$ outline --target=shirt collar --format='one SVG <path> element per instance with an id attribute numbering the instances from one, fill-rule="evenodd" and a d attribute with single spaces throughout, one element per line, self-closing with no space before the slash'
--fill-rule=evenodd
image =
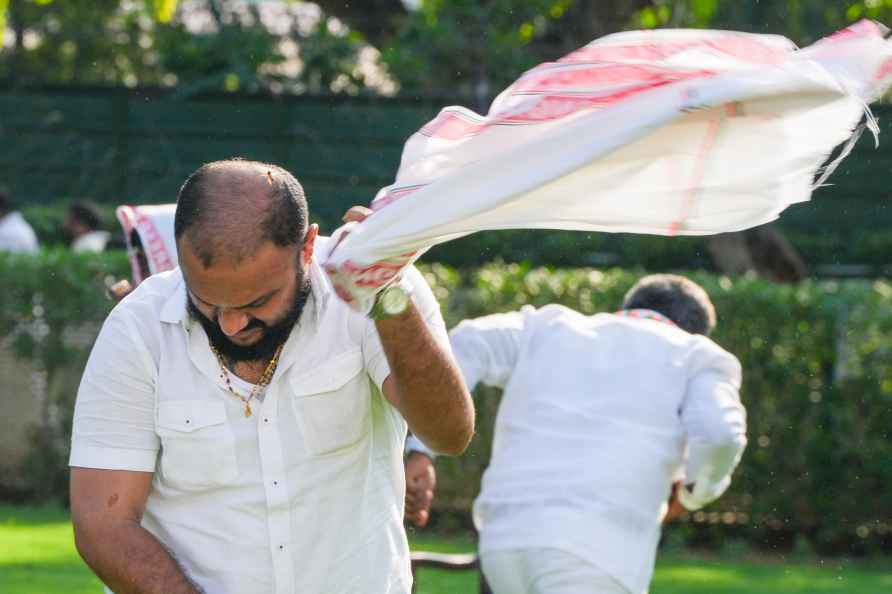
<path id="1" fill-rule="evenodd" d="M 637 319 L 649 319 L 665 323 L 673 326 L 677 326 L 671 319 L 653 310 L 640 308 L 642 309 L 626 309 L 618 311 L 615 315 Z"/>
<path id="2" fill-rule="evenodd" d="M 327 276 L 318 263 L 320 255 L 327 254 L 324 248 L 327 243 L 328 237 L 317 237 L 314 248 L 314 256 L 309 266 L 309 275 L 311 286 L 311 295 L 307 305 L 311 310 L 314 322 L 318 324 L 326 310 L 334 292 Z M 176 288 L 166 300 L 161 310 L 160 317 L 161 322 L 176 324 L 186 323 L 189 319 L 187 307 L 187 295 L 186 286 L 181 271 L 178 266 L 174 272 L 178 277 Z"/>

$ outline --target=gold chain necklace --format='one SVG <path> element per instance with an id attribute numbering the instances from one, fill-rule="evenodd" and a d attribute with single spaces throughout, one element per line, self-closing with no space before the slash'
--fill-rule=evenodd
<path id="1" fill-rule="evenodd" d="M 221 369 L 221 379 L 223 379 L 229 392 L 241 400 L 245 405 L 244 416 L 249 418 L 252 414 L 252 410 L 250 404 L 251 400 L 258 396 L 261 390 L 265 388 L 270 382 L 275 372 L 278 363 L 279 357 L 283 349 L 284 343 L 278 347 L 257 384 L 254 385 L 248 397 L 244 397 L 233 389 L 228 371 L 224 361 L 218 350 L 212 346 L 210 347 L 217 359 Z"/>

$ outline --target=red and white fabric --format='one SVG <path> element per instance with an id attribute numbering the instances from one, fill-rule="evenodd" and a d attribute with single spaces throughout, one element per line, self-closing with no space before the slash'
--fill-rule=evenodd
<path id="1" fill-rule="evenodd" d="M 781 36 L 702 30 L 658 30 L 621 33 L 601 38 L 559 60 L 532 68 L 498 96 L 484 117 L 461 107 L 448 107 L 407 140 L 395 182 L 380 191 L 370 206 L 375 213 L 360 224 L 342 227 L 325 265 L 340 295 L 359 309 L 369 308 L 376 292 L 429 247 L 474 232 L 493 229 L 536 228 L 677 235 L 703 235 L 740 230 L 774 220 L 789 205 L 809 199 L 822 165 L 837 146 L 849 139 L 866 111 L 871 130 L 878 131 L 866 107 L 892 84 L 892 42 L 886 41 L 884 27 L 864 20 L 803 50 Z"/>
<path id="2" fill-rule="evenodd" d="M 174 217 L 177 204 L 160 204 L 162 205 L 120 206 L 116 209 L 116 215 L 124 231 L 131 266 L 133 285 L 137 285 L 151 275 L 173 269 L 177 266 L 177 253 L 174 235 Z M 138 259 L 138 247 L 130 240 L 133 230 L 137 231 L 149 269 L 146 275 Z"/>

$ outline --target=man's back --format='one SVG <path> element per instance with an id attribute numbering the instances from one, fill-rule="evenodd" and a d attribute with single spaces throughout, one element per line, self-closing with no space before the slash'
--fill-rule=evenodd
<path id="1" fill-rule="evenodd" d="M 661 520 L 673 481 L 682 476 L 686 438 L 692 431 L 718 431 L 707 439 L 735 443 L 740 427 L 724 429 L 701 416 L 702 402 L 713 402 L 716 390 L 725 390 L 735 402 L 741 371 L 736 359 L 705 337 L 686 333 L 664 318 L 647 312 L 638 318 L 607 314 L 584 316 L 560 305 L 466 321 L 451 333 L 456 357 L 469 379 L 505 388 L 496 424 L 492 458 L 475 507 L 475 519 L 481 532 L 481 551 L 525 547 L 556 547 L 591 560 L 635 592 L 644 590 L 649 579 Z"/>

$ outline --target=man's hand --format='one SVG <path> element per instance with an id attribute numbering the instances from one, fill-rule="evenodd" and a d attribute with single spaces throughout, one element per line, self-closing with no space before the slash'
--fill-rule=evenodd
<path id="1" fill-rule="evenodd" d="M 428 456 L 419 452 L 411 452 L 405 462 L 406 487 L 405 518 L 418 527 L 424 527 L 429 519 L 429 510 L 436 484 L 436 473 L 433 462 Z"/>
<path id="2" fill-rule="evenodd" d="M 113 301 L 117 303 L 132 292 L 134 288 L 128 280 L 124 279 L 116 282 L 110 279 L 106 283 L 106 296 Z"/>
<path id="3" fill-rule="evenodd" d="M 688 512 L 688 510 L 678 501 L 677 494 L 679 489 L 684 488 L 682 481 L 677 481 L 672 484 L 671 494 L 668 503 L 668 509 L 666 514 L 663 519 L 663 524 L 676 520 Z"/>
<path id="4" fill-rule="evenodd" d="M 342 221 L 346 223 L 351 222 L 361 222 L 374 212 L 370 209 L 364 206 L 354 205 L 342 216 Z"/>
<path id="5" fill-rule="evenodd" d="M 456 455 L 461 454 L 469 444 L 474 432 L 474 408 L 460 371 L 448 351 L 439 345 L 427 326 L 425 319 L 413 303 L 406 311 L 394 317 L 374 321 L 387 358 L 391 372 L 382 385 L 383 396 L 401 413 L 412 433 L 424 441 L 435 452 Z M 369 208 L 354 205 L 342 217 L 346 223 L 361 222 L 374 213 Z M 349 303 L 350 296 L 337 293 Z M 426 523 L 426 508 L 423 516 Z"/>

